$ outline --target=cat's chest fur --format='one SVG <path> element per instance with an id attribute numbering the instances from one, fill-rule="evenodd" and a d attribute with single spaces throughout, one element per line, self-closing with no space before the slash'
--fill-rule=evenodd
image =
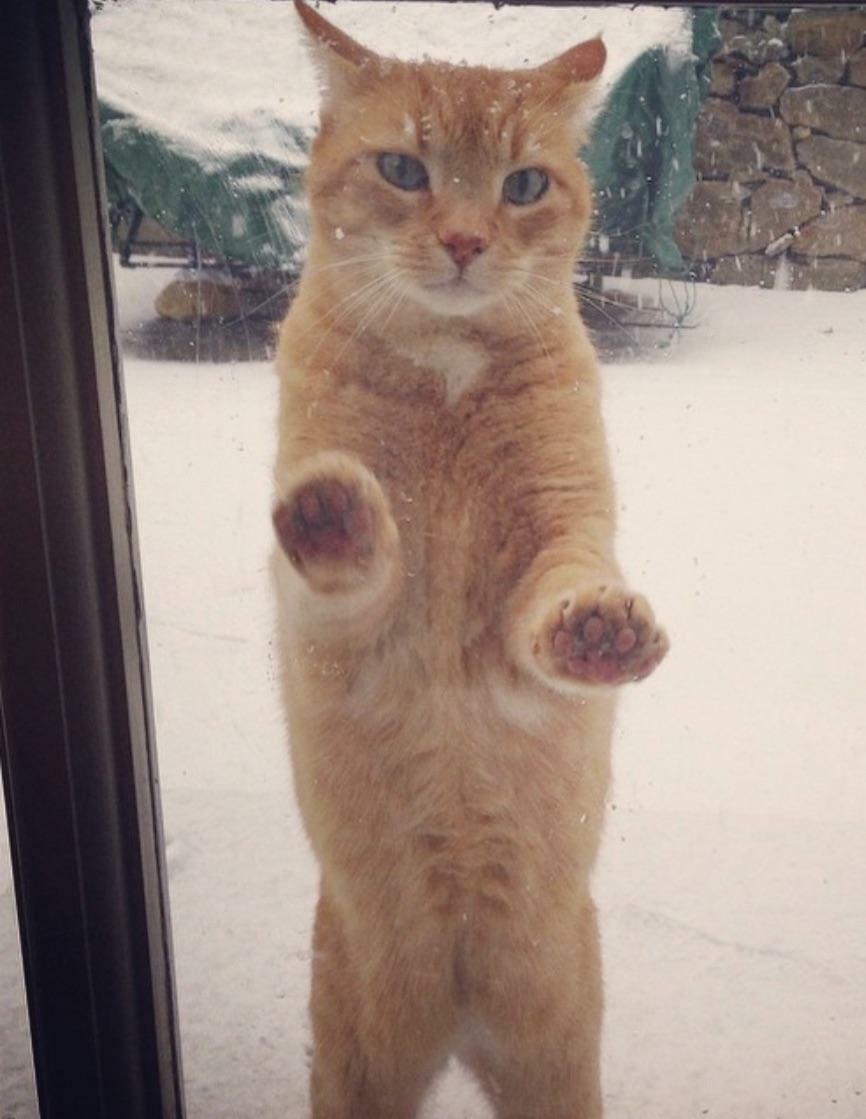
<path id="1" fill-rule="evenodd" d="M 488 355 L 482 345 L 474 340 L 442 333 L 438 333 L 428 337 L 414 338 L 411 343 L 400 347 L 398 351 L 401 359 L 407 362 L 420 373 L 440 380 L 444 389 L 446 406 L 456 403 L 467 393 L 478 387 L 488 368 Z"/>

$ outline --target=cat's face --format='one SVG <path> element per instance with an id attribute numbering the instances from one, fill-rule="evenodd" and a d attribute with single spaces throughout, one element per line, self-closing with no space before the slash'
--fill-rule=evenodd
<path id="1" fill-rule="evenodd" d="M 591 196 L 586 176 L 576 154 L 579 138 L 577 118 L 587 82 L 602 68 L 605 48 L 595 39 L 540 69 L 508 72 L 433 63 L 409 64 L 380 58 L 330 28 L 314 11 L 298 6 L 319 41 L 319 60 L 327 81 L 321 131 L 313 148 L 308 187 L 317 242 L 333 270 L 387 299 L 402 295 L 436 314 L 471 316 L 497 303 L 506 308 L 525 296 L 543 300 L 551 282 L 569 274 L 590 221 Z"/>

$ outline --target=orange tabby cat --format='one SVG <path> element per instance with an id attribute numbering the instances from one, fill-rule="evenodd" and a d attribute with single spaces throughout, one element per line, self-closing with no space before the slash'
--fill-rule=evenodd
<path id="1" fill-rule="evenodd" d="M 358 44 L 297 0 L 324 84 L 322 117 L 307 176 L 312 229 L 307 267 L 279 343 L 281 395 L 274 523 L 281 547 L 275 561 L 297 798 L 323 872 L 314 936 L 312 1101 L 314 1119 L 408 1119 L 448 1055 L 455 1053 L 475 1072 L 500 1116 L 515 1119 L 593 1119 L 601 1115 L 599 1040 L 602 1005 L 598 932 L 588 884 L 603 824 L 615 685 L 649 674 L 668 648 L 646 602 L 625 587 L 613 553 L 614 505 L 594 355 L 575 305 L 570 278 L 590 217 L 591 193 L 577 152 L 588 90 L 606 58 L 600 40 L 584 42 L 538 69 L 510 71 L 383 58 Z"/>

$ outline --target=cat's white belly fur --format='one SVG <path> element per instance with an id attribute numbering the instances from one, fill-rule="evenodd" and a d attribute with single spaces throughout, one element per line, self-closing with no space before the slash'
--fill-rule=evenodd
<path id="1" fill-rule="evenodd" d="M 542 733 L 550 716 L 551 694 L 537 685 L 515 684 L 492 665 L 482 680 L 461 688 L 426 686 L 424 690 L 425 702 L 430 718 L 435 719 L 437 712 L 460 709 L 473 721 L 477 718 L 484 721 L 492 717 L 530 734 Z M 274 549 L 271 558 L 271 574 L 276 588 L 280 626 L 285 636 L 295 631 L 299 615 L 303 615 L 312 634 L 319 624 L 328 624 L 354 610 L 362 610 L 379 596 L 381 589 L 375 580 L 346 595 L 332 596 L 316 596 L 293 569 L 280 549 Z M 344 701 L 350 717 L 364 719 L 381 706 L 393 686 L 394 661 L 369 659 L 363 666 Z"/>
<path id="2" fill-rule="evenodd" d="M 445 724 L 453 729 L 489 725 L 491 720 L 504 723 L 529 734 L 543 734 L 550 720 L 552 695 L 535 686 L 515 685 L 500 671 L 492 666 L 481 680 L 464 686 L 427 684 L 415 694 L 404 696 L 404 703 L 424 712 L 419 719 L 421 725 Z M 347 713 L 353 718 L 366 720 L 385 708 L 393 692 L 393 666 L 383 662 L 370 662 L 361 669 L 345 699 Z"/>

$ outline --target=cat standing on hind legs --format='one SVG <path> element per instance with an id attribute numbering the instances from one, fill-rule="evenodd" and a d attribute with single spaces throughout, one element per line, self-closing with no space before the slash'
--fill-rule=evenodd
<path id="1" fill-rule="evenodd" d="M 649 674 L 668 648 L 646 601 L 628 589 L 615 560 L 612 490 L 594 355 L 574 302 L 570 277 L 589 223 L 591 192 L 578 159 L 589 91 L 604 62 L 604 46 L 592 39 L 534 69 L 510 71 L 388 59 L 357 43 L 297 0 L 323 87 L 321 120 L 307 179 L 312 229 L 307 266 L 282 333 L 278 357 L 281 388 L 274 524 L 284 684 L 297 797 L 322 873 L 314 937 L 312 1113 L 315 1119 L 411 1119 L 432 1080 L 453 1053 L 474 1071 L 501 1119 L 597 1119 L 602 1113 L 598 1055 L 602 1008 L 599 939 L 588 883 L 601 834 L 616 686 Z"/>

